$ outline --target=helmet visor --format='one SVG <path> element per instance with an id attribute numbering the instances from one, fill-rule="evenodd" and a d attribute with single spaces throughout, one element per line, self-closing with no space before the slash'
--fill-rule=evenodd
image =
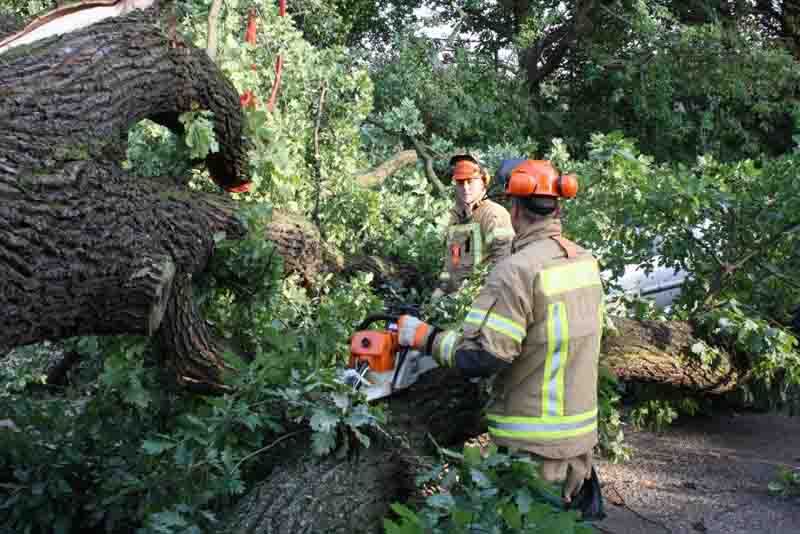
<path id="1" fill-rule="evenodd" d="M 460 181 L 469 180 L 482 177 L 481 171 L 479 165 L 469 160 L 462 159 L 455 162 L 452 175 L 453 180 Z"/>

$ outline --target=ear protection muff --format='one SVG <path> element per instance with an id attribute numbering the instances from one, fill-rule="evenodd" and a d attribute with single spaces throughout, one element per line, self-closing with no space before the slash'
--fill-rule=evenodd
<path id="1" fill-rule="evenodd" d="M 555 187 L 559 197 L 568 198 L 573 198 L 576 196 L 578 189 L 578 185 L 577 178 L 573 175 L 560 175 L 556 180 Z"/>

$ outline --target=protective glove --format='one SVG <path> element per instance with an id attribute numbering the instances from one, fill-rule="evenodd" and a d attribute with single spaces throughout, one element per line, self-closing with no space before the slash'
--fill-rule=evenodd
<path id="1" fill-rule="evenodd" d="M 398 321 L 398 337 L 399 344 L 425 353 L 430 353 L 432 343 L 438 329 L 430 325 L 411 315 L 401 315 Z"/>

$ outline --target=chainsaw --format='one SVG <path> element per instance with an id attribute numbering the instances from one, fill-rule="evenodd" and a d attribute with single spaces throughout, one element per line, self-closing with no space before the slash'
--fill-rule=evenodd
<path id="1" fill-rule="evenodd" d="M 363 392 L 369 401 L 389 396 L 398 390 L 406 389 L 418 380 L 420 375 L 438 366 L 434 359 L 418 351 L 399 346 L 397 317 L 392 315 L 378 314 L 368 316 L 351 336 L 349 365 L 344 374 L 343 380 L 355 390 Z M 381 329 L 369 328 L 377 323 L 384 323 L 385 327 Z"/>

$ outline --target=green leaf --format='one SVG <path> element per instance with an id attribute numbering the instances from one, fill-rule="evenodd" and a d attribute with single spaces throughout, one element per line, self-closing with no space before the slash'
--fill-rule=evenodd
<path id="1" fill-rule="evenodd" d="M 511 529 L 517 530 L 521 528 L 522 524 L 522 518 L 519 509 L 513 503 L 508 503 L 502 507 L 500 513 L 503 518 Z"/>
<path id="2" fill-rule="evenodd" d="M 142 448 L 146 454 L 153 456 L 159 455 L 165 451 L 171 449 L 175 447 L 175 443 L 169 441 L 161 440 L 145 440 L 142 444 Z"/>
<path id="3" fill-rule="evenodd" d="M 332 396 L 334 403 L 338 408 L 344 412 L 348 410 L 351 405 L 351 401 L 350 397 L 346 394 L 335 393 Z"/>
<path id="4" fill-rule="evenodd" d="M 471 469 L 469 470 L 471 478 L 476 485 L 481 488 L 487 488 L 492 486 L 491 480 L 481 471 L 477 469 Z"/>
<path id="5" fill-rule="evenodd" d="M 311 418 L 310 423 L 312 430 L 324 432 L 331 432 L 336 428 L 340 421 L 340 417 L 337 415 L 322 409 L 315 409 Z"/>
<path id="6" fill-rule="evenodd" d="M 462 529 L 474 521 L 475 513 L 471 511 L 457 508 L 452 511 L 452 515 L 454 523 Z"/>
<path id="7" fill-rule="evenodd" d="M 390 506 L 393 512 L 401 518 L 400 525 L 389 519 L 384 519 L 384 527 L 387 534 L 425 534 L 422 522 L 415 512 L 403 505 L 398 503 L 392 503 Z"/>
<path id="8" fill-rule="evenodd" d="M 435 508 L 450 509 L 455 506 L 455 502 L 454 498 L 450 495 L 442 494 L 436 494 L 428 497 L 426 500 L 426 504 Z"/>
<path id="9" fill-rule="evenodd" d="M 335 436 L 331 433 L 323 432 L 315 432 L 312 437 L 312 452 L 318 456 L 324 456 L 330 453 L 335 448 L 336 442 Z"/>
<path id="10" fill-rule="evenodd" d="M 519 510 L 522 514 L 528 514 L 530 510 L 531 505 L 534 501 L 534 500 L 527 488 L 519 489 L 515 494 L 514 499 L 517 506 Z"/>
<path id="11" fill-rule="evenodd" d="M 465 445 L 463 451 L 464 460 L 466 465 L 472 467 L 479 465 L 482 461 L 481 452 L 479 447 L 473 446 Z"/>
<path id="12" fill-rule="evenodd" d="M 775 493 L 780 493 L 784 491 L 785 487 L 781 482 L 775 481 L 773 481 L 768 484 L 768 488 L 770 492 Z"/>

